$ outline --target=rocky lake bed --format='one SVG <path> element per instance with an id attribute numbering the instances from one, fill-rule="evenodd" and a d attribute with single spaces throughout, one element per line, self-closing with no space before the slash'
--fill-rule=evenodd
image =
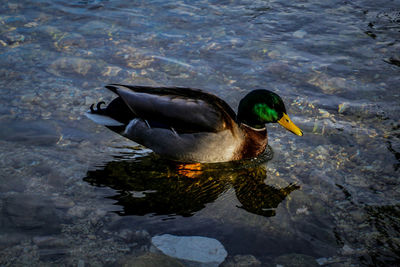
<path id="1" fill-rule="evenodd" d="M 399 30 L 400 9 L 391 0 L 379 4 L 371 1 L 358 0 L 351 3 L 304 1 L 300 2 L 270 1 L 201 1 L 196 3 L 166 1 L 130 2 L 122 1 L 35 1 L 4 2 L 0 4 L 0 253 L 0 266 L 162 266 L 304 266 L 388 266 L 399 262 L 400 192 L 399 180 L 400 158 Z M 268 125 L 270 157 L 238 164 L 204 165 L 203 174 L 195 181 L 181 174 L 175 164 L 160 158 L 147 149 L 92 123 L 84 115 L 90 105 L 102 101 L 109 102 L 113 96 L 103 86 L 109 83 L 182 86 L 200 88 L 220 96 L 235 109 L 242 96 L 254 88 L 267 88 L 279 93 L 284 99 L 289 115 L 304 132 L 304 137 L 298 137 L 274 125 Z M 205 248 L 190 258 L 187 250 L 187 238 Z M 176 252 L 166 252 L 163 241 Z"/>

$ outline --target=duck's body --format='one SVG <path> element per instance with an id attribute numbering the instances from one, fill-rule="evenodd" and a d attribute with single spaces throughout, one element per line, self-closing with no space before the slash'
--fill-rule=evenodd
<path id="1" fill-rule="evenodd" d="M 215 132 L 200 132 L 190 133 L 178 132 L 174 129 L 170 129 L 154 127 L 148 127 L 147 123 L 142 119 L 135 119 L 122 135 L 143 145 L 151 149 L 156 153 L 171 159 L 187 162 L 223 162 L 242 159 L 243 158 L 252 158 L 257 156 L 265 150 L 267 143 L 267 139 L 266 130 L 261 131 L 261 138 L 253 138 L 252 133 L 244 135 L 244 131 L 253 132 L 252 128 L 243 130 L 246 126 L 233 125 L 232 129 L 225 129 Z"/>
<path id="2" fill-rule="evenodd" d="M 151 149 L 156 153 L 174 160 L 189 162 L 223 162 L 256 157 L 265 151 L 267 144 L 267 133 L 264 121 L 255 119 L 250 117 L 242 111 L 240 105 L 238 117 L 227 103 L 216 96 L 197 89 L 169 87 L 153 87 L 116 85 L 105 86 L 118 95 L 106 108 L 102 109 L 99 102 L 96 111 L 92 106 L 87 116 L 96 122 L 104 125 L 116 132 L 134 141 Z M 247 105 L 245 98 L 241 101 L 242 109 Z M 256 90 L 270 93 L 274 93 L 264 90 Z M 251 97 L 256 100 L 258 97 Z"/>

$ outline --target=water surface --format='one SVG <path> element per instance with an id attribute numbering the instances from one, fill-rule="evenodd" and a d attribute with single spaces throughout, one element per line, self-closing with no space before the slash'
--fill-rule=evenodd
<path id="1" fill-rule="evenodd" d="M 253 255 L 263 266 L 289 264 L 290 260 L 301 259 L 306 267 L 314 264 L 340 266 L 357 265 L 391 265 L 399 261 L 400 195 L 399 179 L 400 159 L 399 95 L 400 7 L 398 1 L 289 1 L 119 1 L 55 1 L 35 0 L 0 3 L 0 186 L 0 265 L 113 265 L 130 255 L 140 255 L 150 250 L 149 238 L 157 234 L 198 235 L 218 239 L 229 252 L 226 264 L 234 262 L 236 255 Z M 268 125 L 269 143 L 273 151 L 272 159 L 237 164 L 205 165 L 194 177 L 186 173 L 178 163 L 172 163 L 88 120 L 83 114 L 90 105 L 101 100 L 108 102 L 114 97 L 102 86 L 115 82 L 129 84 L 182 86 L 200 88 L 224 98 L 235 110 L 241 98 L 252 89 L 263 88 L 275 91 L 284 99 L 289 115 L 305 134 L 300 138 L 275 125 Z"/>

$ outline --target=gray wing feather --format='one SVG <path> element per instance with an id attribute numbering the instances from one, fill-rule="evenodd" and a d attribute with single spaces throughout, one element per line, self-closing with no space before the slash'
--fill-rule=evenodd
<path id="1" fill-rule="evenodd" d="M 183 127 L 190 127 L 206 131 L 219 131 L 225 129 L 225 124 L 221 111 L 214 106 L 200 99 L 196 99 L 183 96 L 173 95 L 168 94 L 164 95 L 146 93 L 133 91 L 128 88 L 120 86 L 115 89 L 115 91 L 124 101 L 129 108 L 139 117 L 145 119 L 161 121 L 179 129 Z"/>

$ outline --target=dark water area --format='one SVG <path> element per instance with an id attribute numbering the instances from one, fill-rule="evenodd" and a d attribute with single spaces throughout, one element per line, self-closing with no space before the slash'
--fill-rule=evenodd
<path id="1" fill-rule="evenodd" d="M 400 1 L 246 1 L 66 1 L 22 1 L 0 2 L 0 266 L 119 266 L 124 262 L 147 253 L 157 254 L 150 240 L 154 235 L 203 236 L 219 240 L 229 254 L 221 266 L 319 266 L 393 266 L 400 262 L 400 30 Z M 303 137 L 296 136 L 275 125 L 268 125 L 269 145 L 272 151 L 264 158 L 246 162 L 185 166 L 159 158 L 150 151 L 88 120 L 84 115 L 91 104 L 103 101 L 109 103 L 114 96 L 103 87 L 109 83 L 180 86 L 198 88 L 216 94 L 236 109 L 241 98 L 256 87 L 272 90 L 283 98 L 290 117 L 305 132 Z"/>

